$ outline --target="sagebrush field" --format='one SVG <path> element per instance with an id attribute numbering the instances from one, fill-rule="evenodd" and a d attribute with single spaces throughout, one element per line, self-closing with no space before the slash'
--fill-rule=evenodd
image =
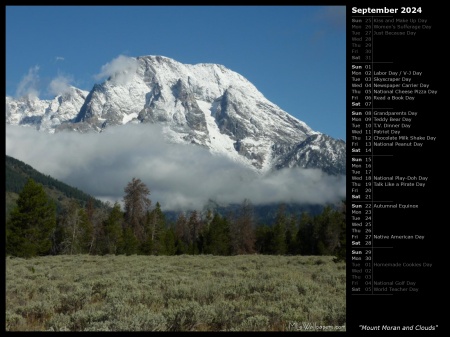
<path id="1" fill-rule="evenodd" d="M 300 331 L 312 330 L 345 331 L 346 313 L 346 281 L 345 262 L 335 263 L 332 256 L 289 256 L 255 255 L 222 256 L 202 255 L 159 256 L 124 256 L 62 255 L 24 259 L 6 257 L 6 331 L 244 331 Z"/>

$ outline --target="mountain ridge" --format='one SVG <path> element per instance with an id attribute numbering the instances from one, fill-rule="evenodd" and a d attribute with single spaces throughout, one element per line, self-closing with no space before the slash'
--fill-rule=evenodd
<path id="1" fill-rule="evenodd" d="M 56 203 L 58 213 L 61 208 L 63 203 L 69 199 L 73 199 L 80 203 L 86 205 L 91 199 L 95 208 L 103 208 L 107 206 L 101 201 L 75 187 L 69 185 L 44 173 L 40 172 L 28 164 L 11 156 L 5 155 L 5 175 L 6 181 L 5 185 L 6 199 L 6 218 L 15 205 L 15 201 L 25 185 L 28 178 L 32 178 L 35 182 L 43 185 L 46 192 Z"/>
<path id="2" fill-rule="evenodd" d="M 15 99 L 6 97 L 6 120 L 8 124 L 29 126 L 51 133 L 68 130 L 82 132 L 100 132 L 110 126 L 132 123 L 141 124 L 149 123 L 160 124 L 168 141 L 179 143 L 192 143 L 203 147 L 211 152 L 224 154 L 260 172 L 266 172 L 294 167 L 319 168 L 329 174 L 345 174 L 345 142 L 313 130 L 305 123 L 290 115 L 264 97 L 257 88 L 241 75 L 221 65 L 209 63 L 183 64 L 167 57 L 147 55 L 135 58 L 127 57 L 120 59 L 121 67 L 100 84 L 95 84 L 90 93 L 71 86 L 64 94 L 47 101 L 32 97 Z"/>

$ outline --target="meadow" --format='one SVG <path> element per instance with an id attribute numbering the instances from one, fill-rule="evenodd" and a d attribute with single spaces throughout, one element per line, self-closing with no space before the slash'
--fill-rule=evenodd
<path id="1" fill-rule="evenodd" d="M 225 256 L 199 255 L 160 256 L 121 255 L 59 255 L 25 259 L 6 257 L 6 331 L 13 331 L 322 331 L 345 331 L 346 315 L 346 275 L 345 262 L 335 263 L 332 256 L 296 256 L 250 255 Z"/>

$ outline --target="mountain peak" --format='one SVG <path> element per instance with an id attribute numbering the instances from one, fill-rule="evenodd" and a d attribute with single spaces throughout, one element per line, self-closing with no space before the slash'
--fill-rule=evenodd
<path id="1" fill-rule="evenodd" d="M 259 171 L 264 171 L 298 166 L 303 167 L 330 168 L 329 172 L 345 174 L 345 144 L 330 137 L 322 137 L 303 122 L 290 115 L 265 98 L 256 87 L 241 75 L 221 65 L 209 63 L 185 64 L 164 56 L 156 55 L 134 57 L 123 57 L 114 67 L 115 72 L 103 82 L 95 85 L 90 92 L 71 87 L 51 101 L 32 100 L 24 101 L 6 98 L 7 111 L 6 122 L 10 124 L 29 125 L 51 133 L 64 130 L 91 131 L 100 131 L 106 127 L 123 125 L 129 123 L 144 123 L 160 124 L 169 141 L 196 144 L 216 153 L 222 153 Z M 315 160 L 304 160 L 307 152 Z"/>

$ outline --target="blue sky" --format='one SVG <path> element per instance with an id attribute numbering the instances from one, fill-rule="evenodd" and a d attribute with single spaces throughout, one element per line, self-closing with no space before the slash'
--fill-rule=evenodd
<path id="1" fill-rule="evenodd" d="M 241 74 L 251 82 L 271 101 L 290 114 L 305 122 L 314 130 L 345 140 L 345 7 L 305 6 L 169 6 L 6 6 L 6 95 L 17 96 L 26 87 L 37 91 L 41 99 L 50 98 L 49 84 L 54 79 L 61 76 L 70 80 L 70 84 L 89 91 L 97 81 L 96 76 L 104 65 L 121 55 L 129 56 L 162 55 L 186 64 L 207 63 L 217 63 Z"/>

